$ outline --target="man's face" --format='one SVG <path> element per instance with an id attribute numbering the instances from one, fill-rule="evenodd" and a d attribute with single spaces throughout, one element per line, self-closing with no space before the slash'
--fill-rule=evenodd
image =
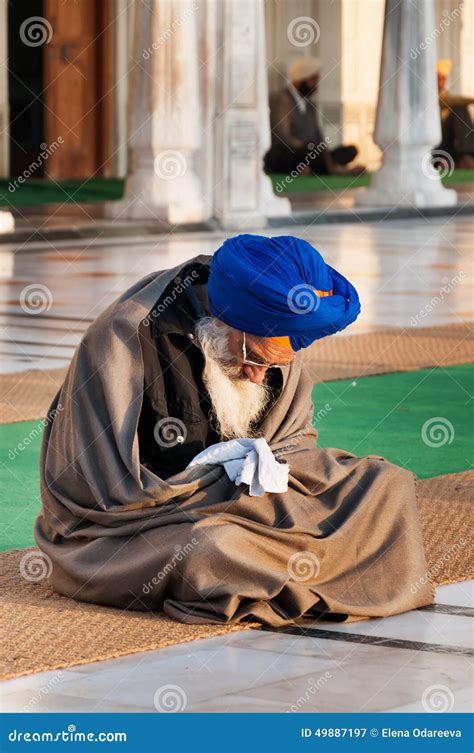
<path id="1" fill-rule="evenodd" d="M 262 338 L 250 334 L 246 334 L 246 349 L 247 359 L 262 364 L 261 366 L 246 364 L 243 363 L 243 333 L 232 328 L 229 332 L 229 350 L 233 358 L 235 364 L 241 366 L 241 378 L 247 379 L 258 384 L 262 383 L 265 378 L 269 366 L 273 364 L 284 365 L 288 365 L 295 358 L 295 353 L 281 346 L 270 338 Z"/>
<path id="2" fill-rule="evenodd" d="M 316 92 L 318 87 L 320 78 L 318 74 L 299 82 L 296 85 L 296 87 L 302 96 L 309 97 Z"/>

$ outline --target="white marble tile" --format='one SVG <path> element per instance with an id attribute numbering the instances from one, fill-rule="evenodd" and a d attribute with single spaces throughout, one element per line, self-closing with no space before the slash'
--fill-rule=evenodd
<path id="1" fill-rule="evenodd" d="M 54 329 L 50 330 L 46 327 L 40 330 L 38 327 L 21 327 L 13 325 L 9 325 L 8 327 L 0 326 L 0 347 L 9 348 L 10 343 L 17 343 L 27 350 L 29 345 L 36 341 L 43 346 L 53 346 L 71 348 L 75 348 L 80 341 L 83 332 L 71 332 L 66 329 L 59 331 Z"/>
<path id="2" fill-rule="evenodd" d="M 461 606 L 473 608 L 474 606 L 474 580 L 470 580 L 461 582 L 439 586 L 436 590 L 436 603 L 441 604 L 457 606 Z"/>
<path id="3" fill-rule="evenodd" d="M 311 671 L 318 676 L 330 668 L 334 671 L 338 668 L 335 662 L 319 655 L 301 657 L 237 648 L 221 644 L 212 651 L 189 650 L 193 653 L 175 655 L 165 650 L 132 656 L 129 665 L 89 674 L 83 674 L 61 684 L 61 694 L 89 698 L 104 706 L 110 701 L 116 704 L 147 708 L 153 707 L 154 693 L 169 684 L 182 688 L 189 704 L 194 704 L 214 695 L 244 691 L 259 684 L 278 682 L 285 678 Z"/>
<path id="4" fill-rule="evenodd" d="M 464 657 L 401 649 L 394 649 L 356 644 L 339 644 L 338 648 L 341 652 L 340 665 L 337 670 L 319 674 L 312 673 L 258 686 L 239 693 L 220 694 L 196 704 L 189 710 L 205 712 L 265 711 L 280 712 L 369 712 L 392 711 L 401 706 L 414 704 L 418 710 L 424 696 L 428 699 L 436 692 L 434 686 L 443 685 L 442 693 L 450 707 L 453 699 L 452 711 L 469 711 L 470 668 Z"/>
<path id="5" fill-rule="evenodd" d="M 128 706 L 115 703 L 113 700 L 109 700 L 105 707 L 92 701 L 88 698 L 84 698 L 80 696 L 71 696 L 55 692 L 51 692 L 42 696 L 38 703 L 31 705 L 31 701 L 22 693 L 18 692 L 7 695 L 2 698 L 2 702 L 1 709 L 3 713 L 51 713 L 72 712 L 83 713 L 90 712 L 96 713 L 100 712 L 119 713 L 133 713 L 139 710 L 144 712 L 149 711 L 153 711 L 156 709 L 139 709 L 135 706 Z"/>
<path id="6" fill-rule="evenodd" d="M 42 357 L 38 358 L 18 359 L 14 357 L 6 356 L 0 354 L 0 374 L 15 373 L 19 373 L 32 370 L 45 370 L 65 368 L 69 365 L 71 359 L 53 359 Z"/>
<path id="7" fill-rule="evenodd" d="M 54 344 L 30 343 L 26 343 L 16 340 L 15 342 L 11 341 L 0 343 L 0 349 L 7 352 L 11 355 L 15 355 L 21 357 L 55 359 L 61 359 L 72 358 L 74 351 L 74 347 L 70 345 L 60 343 Z"/>
<path id="8" fill-rule="evenodd" d="M 412 641 L 417 641 L 425 643 L 466 648 L 472 648 L 473 642 L 473 625 L 469 617 L 418 610 L 384 618 L 375 618 L 362 622 L 336 624 L 325 622 L 311 624 L 316 629 L 322 629 L 340 633 L 353 633 L 361 635 Z"/>
<path id="9" fill-rule="evenodd" d="M 69 669 L 51 670 L 52 671 L 34 673 L 5 680 L 0 683 L 0 695 L 29 691 L 32 695 L 36 693 L 40 695 L 46 689 L 50 690 L 60 688 L 62 683 L 74 679 L 77 673 L 75 667 Z M 100 662 L 95 665 L 100 666 Z"/>
<path id="10" fill-rule="evenodd" d="M 433 705 L 440 713 L 440 709 L 445 709 L 446 712 L 461 713 L 472 713 L 474 710 L 474 691 L 472 687 L 457 689 L 450 695 L 445 689 L 440 689 L 437 701 L 435 695 L 431 706 L 427 705 L 430 711 Z M 418 701 L 388 710 L 394 713 L 423 713 L 427 710 L 421 698 Z M 428 696 L 425 703 L 428 704 Z"/>

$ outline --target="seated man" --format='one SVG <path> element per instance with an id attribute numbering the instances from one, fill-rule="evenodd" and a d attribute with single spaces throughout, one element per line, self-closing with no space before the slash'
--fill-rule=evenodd
<path id="1" fill-rule="evenodd" d="M 446 88 L 446 82 L 452 67 L 451 60 L 444 59 L 437 62 L 437 75 L 442 133 L 442 141 L 434 152 L 434 165 L 448 171 L 452 165 L 460 169 L 474 169 L 474 97 L 465 97 L 451 94 Z M 439 152 L 445 152 L 446 156 Z"/>
<path id="2" fill-rule="evenodd" d="M 309 57 L 301 57 L 294 60 L 288 70 L 289 85 L 270 97 L 270 112 L 272 140 L 270 149 L 264 157 L 264 168 L 267 173 L 282 173 L 289 174 L 296 169 L 300 174 L 337 175 L 359 175 L 366 169 L 362 166 L 346 167 L 357 156 L 357 148 L 352 145 L 329 149 L 319 124 L 318 110 L 312 99 L 319 85 L 320 59 Z"/>
<path id="3" fill-rule="evenodd" d="M 211 257 L 199 256 L 170 270 L 150 274 L 130 288 L 92 324 L 78 347 L 65 380 L 50 409 L 41 452 L 41 490 L 43 506 L 34 531 L 38 545 L 52 560 L 52 586 L 60 593 L 79 600 L 124 608 L 160 610 L 186 623 L 256 620 L 269 625 L 285 625 L 305 614 L 333 619 L 390 615 L 431 603 L 435 593 L 428 580 L 412 474 L 376 456 L 358 457 L 339 449 L 318 449 L 312 419 L 312 386 L 304 367 L 301 349 L 350 325 L 361 309 L 355 288 L 306 241 L 292 236 L 273 237 L 241 235 L 228 239 Z M 258 483 L 243 480 L 250 467 Z M 245 457 L 235 455 L 235 444 Z"/>

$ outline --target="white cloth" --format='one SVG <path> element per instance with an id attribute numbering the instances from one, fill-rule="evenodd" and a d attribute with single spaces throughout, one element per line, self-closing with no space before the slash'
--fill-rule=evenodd
<path id="1" fill-rule="evenodd" d="M 278 462 L 275 458 L 265 438 L 252 439 L 244 438 L 220 442 L 209 447 L 200 453 L 188 464 L 187 468 L 197 465 L 223 465 L 229 479 L 237 485 L 246 483 L 250 487 L 249 492 L 251 496 L 261 496 L 266 492 L 286 492 L 288 488 L 288 474 L 289 468 L 287 464 Z"/>

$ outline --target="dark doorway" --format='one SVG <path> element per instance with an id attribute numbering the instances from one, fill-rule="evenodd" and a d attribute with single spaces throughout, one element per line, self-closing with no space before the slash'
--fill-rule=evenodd
<path id="1" fill-rule="evenodd" d="M 10 176 L 19 176 L 35 162 L 44 142 L 44 120 L 42 96 L 43 82 L 43 44 L 38 44 L 41 38 L 38 34 L 48 34 L 48 28 L 43 26 L 43 32 L 40 24 L 34 27 L 34 17 L 44 20 L 43 0 L 12 0 L 8 5 L 8 75 L 10 118 Z M 37 165 L 34 177 L 43 177 L 43 165 Z"/>

